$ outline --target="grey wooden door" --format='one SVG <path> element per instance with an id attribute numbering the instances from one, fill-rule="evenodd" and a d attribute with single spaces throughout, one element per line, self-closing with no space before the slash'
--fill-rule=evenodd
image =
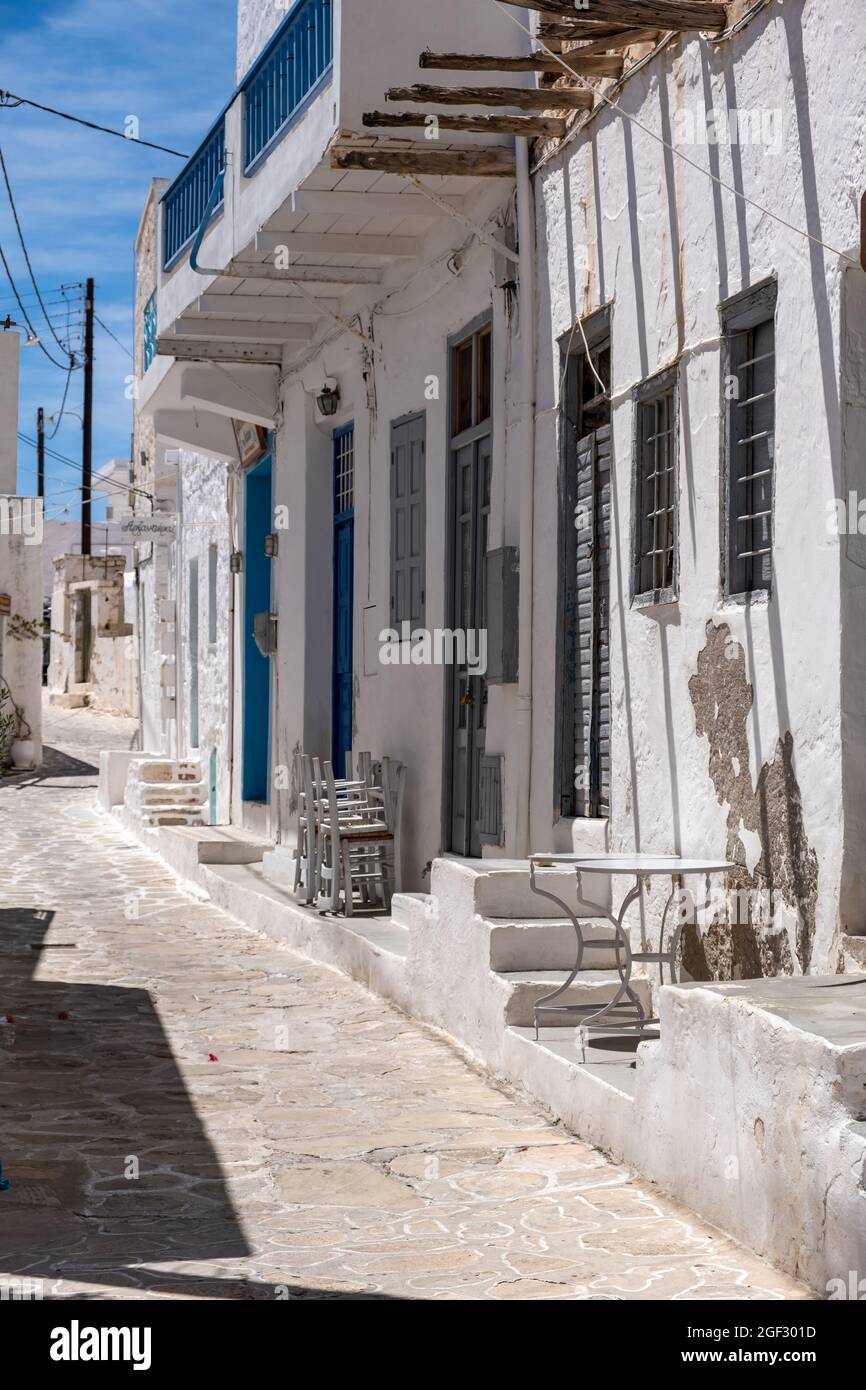
<path id="1" fill-rule="evenodd" d="M 492 460 L 492 439 L 488 432 L 457 449 L 454 455 L 454 489 L 452 554 L 454 599 L 451 626 L 467 636 L 486 629 L 485 555 L 487 550 Z M 480 760 L 485 747 L 488 688 L 486 678 L 464 662 L 454 664 L 451 686 L 451 719 L 450 842 L 448 848 L 463 855 L 480 856 L 479 805 Z"/>

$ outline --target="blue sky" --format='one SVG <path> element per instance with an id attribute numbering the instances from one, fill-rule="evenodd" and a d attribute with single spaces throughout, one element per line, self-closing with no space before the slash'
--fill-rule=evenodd
<path id="1" fill-rule="evenodd" d="M 140 137 L 188 153 L 195 148 L 233 89 L 237 0 L 0 0 L 0 88 L 120 130 L 130 115 L 138 119 Z M 23 107 L 0 109 L 0 141 L 37 282 L 52 316 L 63 340 L 69 312 L 57 287 L 95 277 L 97 314 L 124 345 L 132 345 L 133 241 L 150 178 L 177 174 L 182 161 Z M 94 357 L 94 469 L 113 457 L 129 457 L 132 407 L 123 394 L 132 361 L 97 324 Z M 19 430 L 35 439 L 37 406 L 52 415 L 60 405 L 65 375 L 47 361 L 38 346 L 22 347 Z M 44 342 L 60 357 L 35 303 L 4 189 L 0 183 L 0 240 L 23 300 Z M 75 469 L 47 460 L 47 516 L 78 516 Z M 50 447 L 78 463 L 81 455 L 81 422 L 71 413 L 65 416 Z M 35 449 L 19 445 L 19 491 L 35 493 Z M 22 318 L 0 265 L 0 317 Z M 80 413 L 83 372 L 74 373 L 70 386 L 67 411 Z M 104 506 L 94 503 L 94 518 L 102 515 Z"/>

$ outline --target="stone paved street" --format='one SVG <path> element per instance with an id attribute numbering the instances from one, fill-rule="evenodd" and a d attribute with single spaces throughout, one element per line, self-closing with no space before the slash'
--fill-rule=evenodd
<path id="1" fill-rule="evenodd" d="M 491 1084 L 445 1042 L 344 977 L 289 953 L 179 888 L 173 877 L 97 808 L 89 766 L 99 745 L 129 746 L 132 724 L 87 712 L 49 712 L 46 739 L 72 756 L 53 755 L 47 771 L 0 783 L 0 1020 L 0 1161 L 11 1186 L 0 1193 L 0 1280 L 40 1278 L 46 1297 L 187 1298 L 383 1297 L 417 1299 L 755 1299 L 808 1297 L 805 1291 L 545 1119 L 541 1111 Z"/>

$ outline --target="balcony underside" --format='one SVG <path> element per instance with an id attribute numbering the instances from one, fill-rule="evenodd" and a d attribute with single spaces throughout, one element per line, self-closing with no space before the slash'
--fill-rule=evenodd
<path id="1" fill-rule="evenodd" d="M 462 219 L 468 198 L 480 185 L 475 173 L 409 178 L 397 173 L 331 167 L 348 149 L 404 152 L 407 143 L 359 137 L 349 142 L 337 142 L 300 188 L 289 195 L 264 223 L 254 238 L 228 260 L 221 274 L 200 278 L 201 293 L 158 336 L 157 354 L 183 360 L 260 364 L 279 363 L 284 352 L 291 357 L 307 350 L 319 335 L 384 293 L 383 282 L 392 266 L 408 266 L 422 256 L 427 235 L 444 221 Z M 508 161 L 512 156 L 506 144 L 495 148 L 496 157 Z M 441 154 L 465 155 L 465 147 L 446 146 Z"/>

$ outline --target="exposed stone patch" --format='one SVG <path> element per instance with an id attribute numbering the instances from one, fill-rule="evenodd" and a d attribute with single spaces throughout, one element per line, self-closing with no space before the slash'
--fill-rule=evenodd
<path id="1" fill-rule="evenodd" d="M 716 922 L 701 934 L 692 926 L 684 932 L 683 966 L 695 980 L 749 978 L 795 973 L 792 941 L 800 971 L 809 972 L 816 922 L 818 862 L 805 833 L 800 792 L 793 766 L 793 739 L 790 731 L 777 741 L 773 761 L 762 765 L 753 790 L 747 727 L 755 695 L 746 675 L 744 648 L 733 638 L 728 624 L 707 624 L 707 641 L 688 684 L 698 733 L 709 741 L 709 772 L 718 802 L 727 808 L 727 857 L 738 866 L 728 885 L 741 894 L 740 904 L 748 907 L 733 914 L 738 920 Z M 755 894 L 763 890 L 778 909 L 770 922 L 756 921 Z M 794 926 L 794 931 L 784 929 L 786 921 Z"/>

